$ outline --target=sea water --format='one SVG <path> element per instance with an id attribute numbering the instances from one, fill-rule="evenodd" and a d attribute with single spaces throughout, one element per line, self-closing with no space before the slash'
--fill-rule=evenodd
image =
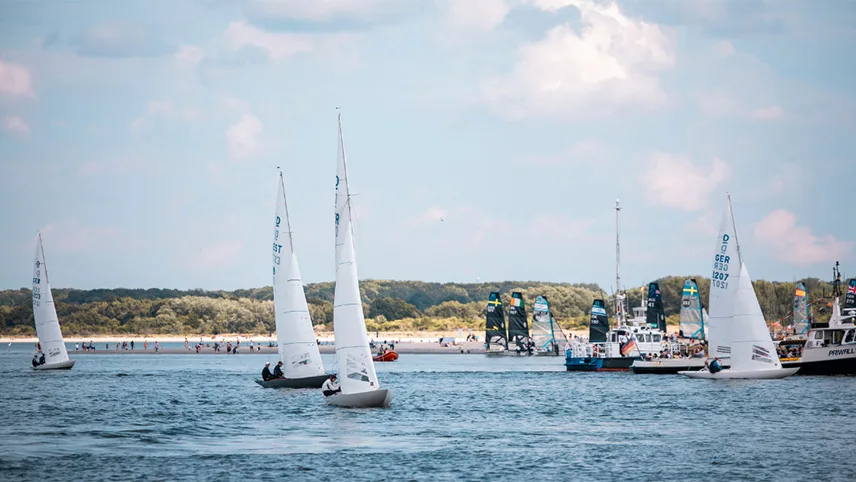
<path id="1" fill-rule="evenodd" d="M 31 345 L 0 349 L 0 415 L 0 480 L 19 480 L 571 480 L 853 480 L 856 470 L 852 439 L 856 379 L 849 377 L 792 377 L 781 380 L 733 381 L 690 380 L 679 376 L 635 375 L 631 373 L 565 373 L 562 358 L 488 358 L 482 355 L 402 355 L 397 362 L 376 364 L 382 386 L 393 390 L 392 408 L 355 410 L 326 406 L 318 390 L 265 389 L 254 383 L 266 361 L 275 361 L 275 355 L 89 355 L 70 353 L 77 363 L 71 371 L 36 372 L 29 369 Z M 324 356 L 325 365 L 333 368 L 333 356 Z"/>

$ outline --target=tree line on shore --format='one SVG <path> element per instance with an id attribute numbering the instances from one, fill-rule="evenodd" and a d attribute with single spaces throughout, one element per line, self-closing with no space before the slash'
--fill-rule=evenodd
<path id="1" fill-rule="evenodd" d="M 227 333 L 269 334 L 275 331 L 272 287 L 228 291 L 153 289 L 54 289 L 52 293 L 64 335 L 149 334 L 189 334 L 212 335 Z M 498 290 L 506 303 L 512 291 L 522 291 L 528 314 L 537 295 L 546 296 L 555 317 L 564 329 L 582 329 L 588 326 L 591 305 L 594 298 L 610 298 L 597 284 L 582 284 L 509 281 L 477 284 L 379 280 L 365 280 L 360 283 L 367 329 L 371 331 L 441 331 L 470 328 L 477 332 L 485 329 L 484 311 L 489 292 Z M 35 332 L 30 289 L 23 288 L 18 290 L 0 290 L 0 336 L 34 336 Z M 753 283 L 767 320 L 789 325 L 796 282 L 771 282 L 760 280 Z M 312 321 L 318 330 L 333 330 L 333 282 L 308 284 L 305 289 Z M 671 276 L 658 280 L 669 324 L 677 324 L 684 277 Z M 814 278 L 802 280 L 807 286 L 818 319 L 828 318 L 831 284 Z M 639 306 L 647 296 L 647 287 L 626 289 L 628 307 Z M 697 280 L 703 301 L 708 299 L 710 280 L 699 276 L 692 276 Z"/>

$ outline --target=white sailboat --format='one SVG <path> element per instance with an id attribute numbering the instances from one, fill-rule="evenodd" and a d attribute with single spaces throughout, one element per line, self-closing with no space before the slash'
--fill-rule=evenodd
<path id="1" fill-rule="evenodd" d="M 341 392 L 324 398 L 327 404 L 344 407 L 361 408 L 391 406 L 392 390 L 380 388 L 367 338 L 355 257 L 351 205 L 351 197 L 347 175 L 342 126 L 341 113 L 338 118 L 338 157 L 336 183 L 335 233 L 336 282 L 334 296 L 334 334 Z"/>
<path id="2" fill-rule="evenodd" d="M 75 362 L 69 359 L 60 328 L 50 286 L 41 236 L 39 233 L 37 244 L 34 265 L 32 293 L 35 324 L 41 353 L 44 357 L 44 363 L 39 364 L 35 362 L 33 368 L 36 370 L 71 369 Z"/>
<path id="3" fill-rule="evenodd" d="M 799 368 L 783 368 L 772 341 L 741 252 L 729 196 L 716 244 L 709 308 L 709 357 L 730 355 L 730 367 L 714 373 L 704 369 L 697 371 L 681 371 L 680 374 L 693 378 L 724 379 L 773 379 L 787 377 L 797 372 Z"/>
<path id="4" fill-rule="evenodd" d="M 283 373 L 285 378 L 256 382 L 266 388 L 320 388 L 327 378 L 323 365 L 313 329 L 294 247 L 282 173 L 280 173 L 280 181 L 278 190 L 273 241 L 273 287 L 278 353 L 283 364 Z"/>

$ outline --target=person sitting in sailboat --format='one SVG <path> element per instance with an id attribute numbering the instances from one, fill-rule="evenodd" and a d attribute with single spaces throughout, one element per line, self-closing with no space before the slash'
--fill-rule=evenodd
<path id="1" fill-rule="evenodd" d="M 270 363 L 266 362 L 264 367 L 262 371 L 262 377 L 263 381 L 267 381 L 272 380 L 273 376 L 270 371 L 269 367 Z"/>
<path id="2" fill-rule="evenodd" d="M 285 379 L 284 374 L 282 370 L 283 362 L 279 361 L 275 367 L 274 370 L 273 374 L 273 378 L 280 379 Z"/>
<path id="3" fill-rule="evenodd" d="M 327 397 L 341 392 L 341 388 L 336 381 L 338 376 L 335 374 L 330 374 L 327 380 L 323 383 L 322 387 L 322 392 L 325 397 Z"/>
<path id="4" fill-rule="evenodd" d="M 710 363 L 709 367 L 709 371 L 712 375 L 722 370 L 722 368 L 718 361 L 718 357 L 714 357 L 713 361 Z"/>

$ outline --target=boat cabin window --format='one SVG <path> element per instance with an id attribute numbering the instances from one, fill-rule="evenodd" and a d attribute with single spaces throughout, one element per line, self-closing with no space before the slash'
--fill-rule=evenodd
<path id="1" fill-rule="evenodd" d="M 851 329 L 847 331 L 844 341 L 844 343 L 852 343 L 854 340 L 854 331 L 855 330 Z"/>
<path id="2" fill-rule="evenodd" d="M 835 345 L 841 344 L 844 338 L 844 330 L 823 330 L 816 333 L 815 337 L 816 339 L 822 337 L 823 339 L 823 346 Z M 820 337 L 817 335 L 821 335 Z"/>
<path id="3" fill-rule="evenodd" d="M 824 331 L 820 330 L 822 331 L 817 331 L 814 333 L 814 337 L 815 339 L 820 340 L 824 338 Z"/>
<path id="4" fill-rule="evenodd" d="M 653 337 L 653 341 L 656 342 L 660 342 L 661 340 L 661 335 L 657 334 L 654 334 Z"/>

